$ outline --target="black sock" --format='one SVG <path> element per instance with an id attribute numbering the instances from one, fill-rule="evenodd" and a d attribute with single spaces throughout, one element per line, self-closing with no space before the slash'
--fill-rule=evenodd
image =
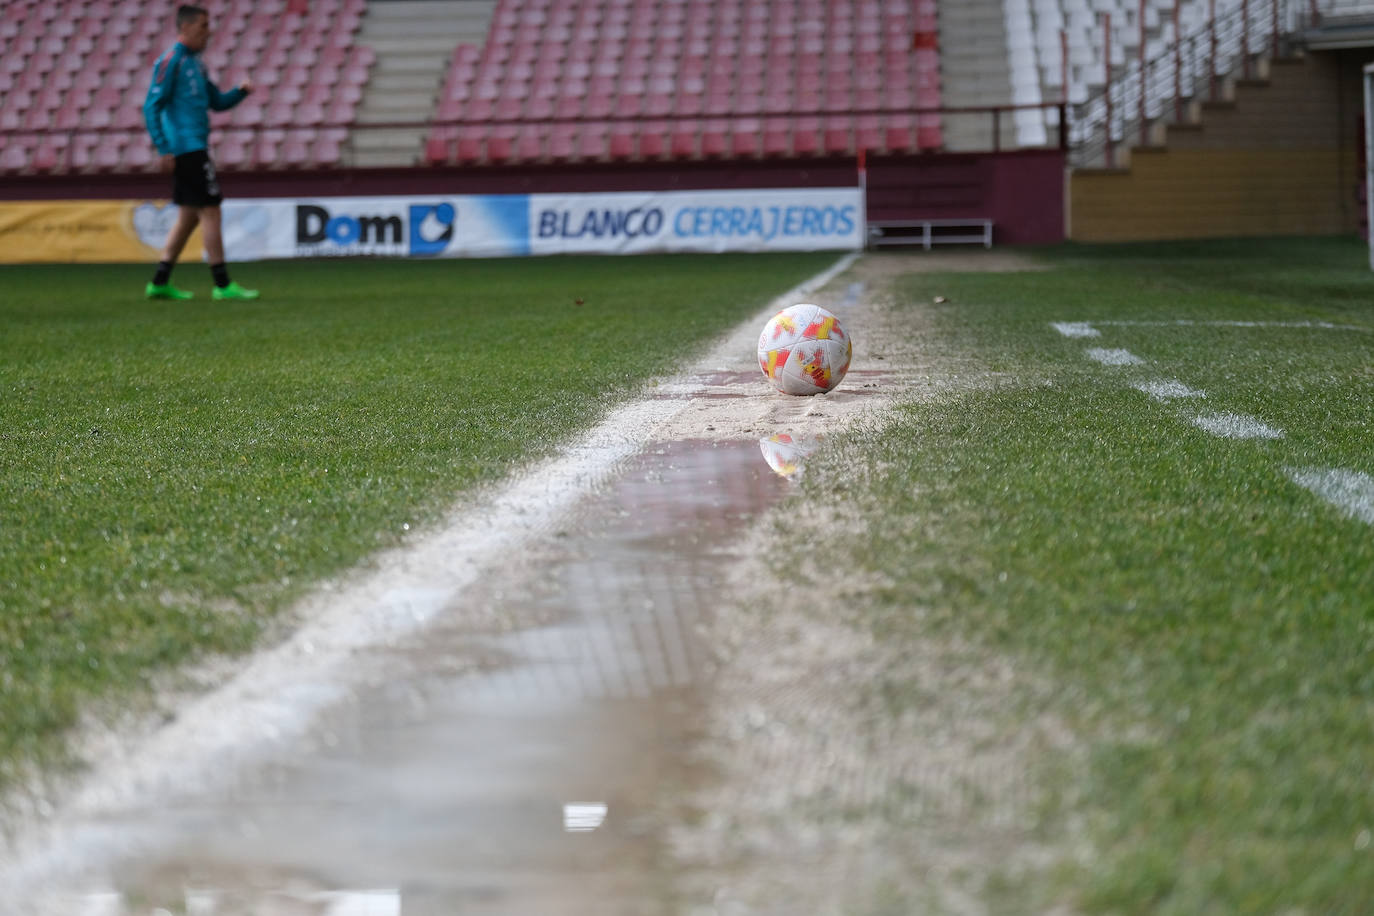
<path id="1" fill-rule="evenodd" d="M 154 285 L 162 286 L 168 283 L 172 269 L 173 263 L 169 261 L 160 261 L 153 279 Z"/>
<path id="2" fill-rule="evenodd" d="M 226 264 L 222 262 L 210 266 L 215 286 L 222 288 L 226 287 L 230 282 L 227 270 Z"/>

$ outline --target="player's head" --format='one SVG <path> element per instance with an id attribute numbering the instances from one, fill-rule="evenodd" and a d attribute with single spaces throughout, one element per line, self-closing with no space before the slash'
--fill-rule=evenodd
<path id="1" fill-rule="evenodd" d="M 180 5 L 177 10 L 176 19 L 178 40 L 191 51 L 202 51 L 208 43 L 210 33 L 208 11 L 202 7 L 191 5 Z"/>

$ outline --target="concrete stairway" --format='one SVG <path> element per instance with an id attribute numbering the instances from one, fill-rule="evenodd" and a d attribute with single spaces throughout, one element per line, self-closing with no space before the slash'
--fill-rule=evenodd
<path id="1" fill-rule="evenodd" d="M 946 108 L 1011 104 L 1012 93 L 1005 19 L 1002 0 L 958 0 L 939 4 L 939 18 L 942 103 Z M 947 114 L 943 116 L 942 129 L 946 151 L 992 149 L 992 114 Z M 1000 126 L 1002 149 L 1010 149 L 1016 146 L 1013 118 L 1004 112 Z"/>
<path id="2" fill-rule="evenodd" d="M 420 160 L 426 131 L 422 128 L 367 128 L 369 124 L 426 120 L 432 116 L 445 73 L 456 46 L 461 43 L 484 44 L 496 0 L 370 0 L 356 42 L 372 47 L 377 57 L 359 107 L 356 126 L 352 133 L 353 163 L 361 167 L 413 165 Z"/>

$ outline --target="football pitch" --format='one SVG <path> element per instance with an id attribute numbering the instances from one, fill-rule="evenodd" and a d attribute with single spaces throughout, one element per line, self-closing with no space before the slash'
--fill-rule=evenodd
<path id="1" fill-rule="evenodd" d="M 820 626 L 844 626 L 891 650 L 870 677 L 843 689 L 893 721 L 958 702 L 930 691 L 913 647 L 942 639 L 1029 673 L 1002 686 L 994 726 L 1053 719 L 1070 738 L 1017 759 L 1018 778 L 1034 785 L 1001 839 L 1053 849 L 1048 865 L 1000 865 L 985 847 L 975 891 L 999 912 L 1042 912 L 1062 904 L 1086 912 L 1365 912 L 1374 907 L 1374 424 L 1374 279 L 1358 239 L 1283 239 L 1057 249 L 1032 253 L 1035 270 L 902 271 L 876 295 L 930 387 L 912 390 L 891 413 L 830 438 L 791 494 L 764 522 L 770 565 L 796 571 L 797 612 Z M 30 765 L 65 766 L 60 740 L 86 703 L 133 695 L 156 673 L 209 653 L 248 651 L 310 586 L 431 525 L 463 494 L 549 455 L 656 379 L 671 376 L 778 293 L 835 262 L 834 254 L 240 265 L 235 278 L 265 291 L 259 303 L 211 304 L 203 266 L 182 265 L 174 280 L 200 294 L 192 304 L 142 302 L 143 266 L 1 269 L 0 383 L 0 788 Z M 891 837 L 928 828 L 929 810 L 883 803 L 875 815 Z M 857 817 L 841 793 L 808 809 L 819 826 Z M 901 885 L 884 891 L 890 912 L 923 912 L 927 899 Z M 858 339 L 855 366 L 883 351 L 904 347 Z M 769 608 L 736 608 L 767 628 Z"/>

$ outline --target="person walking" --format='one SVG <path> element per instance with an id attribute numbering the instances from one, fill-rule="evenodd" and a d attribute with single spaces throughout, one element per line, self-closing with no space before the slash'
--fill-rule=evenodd
<path id="1" fill-rule="evenodd" d="M 258 298 L 259 291 L 246 289 L 229 278 L 225 262 L 220 205 L 223 200 L 213 162 L 208 154 L 209 110 L 224 111 L 234 107 L 253 90 L 249 80 L 224 93 L 207 76 L 199 56 L 210 38 L 209 14 L 202 6 L 180 5 L 176 13 L 177 40 L 154 64 L 152 79 L 143 108 L 146 127 L 160 156 L 163 171 L 173 174 L 173 201 L 178 207 L 178 219 L 168 234 L 154 278 L 146 285 L 145 294 L 150 299 L 190 300 L 194 294 L 171 285 L 170 274 L 188 239 L 198 224 L 202 227 L 204 244 L 214 282 L 213 300 L 250 300 Z"/>

